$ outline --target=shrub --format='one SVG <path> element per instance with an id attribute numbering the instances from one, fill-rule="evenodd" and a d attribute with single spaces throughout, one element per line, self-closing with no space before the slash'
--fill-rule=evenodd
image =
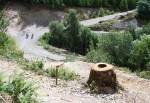
<path id="1" fill-rule="evenodd" d="M 8 36 L 4 33 L 2 32 L 0 32 L 0 56 L 3 56 L 4 57 L 12 60 L 17 59 L 21 57 L 22 57 L 22 53 L 16 49 L 16 46 L 14 41 Z"/>
<path id="2" fill-rule="evenodd" d="M 109 59 L 109 62 L 113 63 L 119 66 L 127 66 L 128 64 L 128 60 L 131 47 L 132 37 L 130 33 L 113 33 L 106 35 L 101 35 L 103 36 L 99 37 L 98 47 L 96 48 L 95 53 L 97 55 L 92 56 L 91 61 L 95 61 L 93 59 L 97 60 L 94 62 L 108 61 Z M 88 59 L 90 59 L 89 56 Z"/>
<path id="3" fill-rule="evenodd" d="M 108 21 L 107 21 L 94 25 L 90 27 L 92 30 L 97 30 L 108 31 L 112 29 L 113 28 L 111 28 L 113 24 L 117 22 L 116 20 L 110 20 Z"/>
<path id="4" fill-rule="evenodd" d="M 32 83 L 25 81 L 21 75 L 22 74 L 13 74 L 15 75 L 11 75 L 9 81 L 5 83 L 3 81 L 3 85 L 1 91 L 5 92 L 3 93 L 8 93 L 12 98 L 14 103 L 36 103 L 35 99 L 32 98 L 34 97 L 32 97 L 34 93 L 35 88 Z"/>
<path id="5" fill-rule="evenodd" d="M 137 75 L 141 77 L 141 78 L 150 79 L 150 71 L 143 71 L 141 72 L 137 72 Z"/>
<path id="6" fill-rule="evenodd" d="M 60 79 L 68 81 L 69 80 L 73 80 L 77 79 L 77 75 L 75 73 L 68 70 L 64 68 L 58 68 L 58 72 L 57 77 Z M 51 77 L 56 77 L 56 68 L 48 68 L 46 71 L 47 75 Z"/>
<path id="7" fill-rule="evenodd" d="M 51 22 L 49 26 L 51 31 L 51 37 L 49 38 L 53 38 L 48 42 L 51 43 L 53 45 L 60 47 L 64 45 L 65 44 L 65 40 L 64 29 L 64 25 L 63 24 L 58 22 L 59 21 L 53 21 L 55 22 Z"/>
<path id="8" fill-rule="evenodd" d="M 150 18 L 150 1 L 148 0 L 139 0 L 137 8 L 138 9 L 138 13 L 140 17 L 149 18 Z"/>
<path id="9" fill-rule="evenodd" d="M 43 65 L 42 61 L 35 61 L 30 63 L 26 62 L 24 65 L 24 69 L 31 70 L 39 74 L 40 75 L 44 74 Z"/>
<path id="10" fill-rule="evenodd" d="M 121 0 L 120 5 L 120 9 L 123 10 L 128 10 L 128 1 L 126 0 Z"/>
<path id="11" fill-rule="evenodd" d="M 52 77 L 56 77 L 56 68 L 49 68 L 45 70 L 44 67 L 43 63 L 40 61 L 35 61 L 30 63 L 28 62 L 24 62 L 24 64 L 22 64 L 24 69 L 30 70 L 35 72 L 36 73 L 40 75 L 43 75 Z M 58 78 L 62 79 L 63 80 L 72 80 L 77 79 L 77 75 L 75 73 L 64 68 L 58 68 Z"/>
<path id="12" fill-rule="evenodd" d="M 48 44 L 50 44 L 59 47 L 64 48 L 73 52 L 79 53 L 81 54 L 85 54 L 89 48 L 90 46 L 90 42 L 93 42 L 94 46 L 96 45 L 97 41 L 95 37 L 87 27 L 84 27 L 81 25 L 79 23 L 78 17 L 75 10 L 70 10 L 68 14 L 65 17 L 64 24 L 58 22 L 54 22 L 50 23 L 50 28 L 51 32 L 49 33 L 47 33 L 42 37 L 43 40 L 39 40 L 43 42 L 44 39 L 44 41 Z"/>
<path id="13" fill-rule="evenodd" d="M 0 30 L 1 32 L 4 31 L 8 24 L 8 21 L 6 21 L 4 16 L 3 15 L 3 14 L 0 9 Z"/>
<path id="14" fill-rule="evenodd" d="M 72 6 L 85 7 L 108 7 L 112 9 L 116 9 L 118 7 L 115 5 L 118 5 L 119 7 L 121 0 L 23 0 L 20 2 L 25 2 L 29 4 L 34 4 L 43 5 L 47 6 L 51 8 L 62 8 L 67 6 L 68 7 Z M 127 0 L 128 2 L 127 1 L 127 6 L 131 9 L 135 8 L 136 6 L 136 4 L 137 0 Z M 10 0 L 0 0 L 0 2 L 4 2 L 6 3 L 8 1 L 12 1 Z M 19 0 L 14 0 L 17 1 L 21 1 Z"/>
<path id="15" fill-rule="evenodd" d="M 140 40 L 135 40 L 132 44 L 132 49 L 130 54 L 130 58 L 129 61 L 131 65 L 131 68 L 133 68 L 133 70 L 139 69 L 141 70 L 148 69 L 148 67 L 150 60 L 150 35 L 145 35 L 143 36 L 142 36 Z"/>
<path id="16" fill-rule="evenodd" d="M 142 34 L 145 34 L 150 35 L 150 23 L 148 23 L 148 24 L 143 26 L 142 30 Z"/>

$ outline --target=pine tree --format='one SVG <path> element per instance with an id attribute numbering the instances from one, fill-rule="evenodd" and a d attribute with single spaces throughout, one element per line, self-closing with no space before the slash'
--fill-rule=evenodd
<path id="1" fill-rule="evenodd" d="M 78 39 L 79 35 L 79 30 L 80 26 L 76 11 L 74 10 L 69 10 L 69 14 L 66 15 L 65 19 L 64 24 L 66 28 L 66 30 L 65 30 L 68 40 L 69 49 L 72 49 L 70 50 L 75 51 L 76 50 L 76 46 L 77 48 L 79 44 L 78 45 L 79 37 Z"/>

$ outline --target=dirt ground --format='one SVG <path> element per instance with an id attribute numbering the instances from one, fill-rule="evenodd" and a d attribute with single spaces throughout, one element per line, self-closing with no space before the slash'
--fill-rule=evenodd
<path id="1" fill-rule="evenodd" d="M 134 74 L 130 73 L 126 73 L 117 69 L 117 67 L 115 70 L 119 83 L 124 89 L 125 90 L 121 90 L 117 93 L 113 94 L 91 94 L 88 88 L 85 88 L 84 85 L 86 82 L 88 78 L 91 66 L 91 63 L 81 62 L 83 61 L 73 62 L 65 62 L 63 66 L 73 71 L 81 77 L 77 80 L 67 82 L 62 80 L 58 80 L 58 86 L 55 86 L 55 79 L 53 78 L 35 74 L 35 73 L 21 69 L 18 65 L 12 62 L 4 60 L 0 60 L 0 70 L 6 78 L 7 81 L 9 75 L 10 75 L 14 72 L 23 73 L 24 77 L 28 80 L 33 82 L 33 83 L 39 87 L 36 91 L 37 95 L 36 96 L 39 102 L 42 103 L 150 103 L 150 81 L 138 77 Z M 53 12 L 46 11 L 42 9 L 38 10 L 37 9 L 31 10 L 28 8 L 21 7 L 15 4 L 10 6 L 10 4 L 6 6 L 6 11 L 10 11 L 11 12 L 7 12 L 9 16 L 11 21 L 10 20 L 11 23 L 8 28 L 8 33 L 17 40 L 19 39 L 19 42 L 17 41 L 19 45 L 18 48 L 21 47 L 23 52 L 28 56 L 34 55 L 38 56 L 47 57 L 54 57 L 59 59 L 61 57 L 55 55 L 51 55 L 47 52 L 41 48 L 37 47 L 36 41 L 41 34 L 42 33 L 48 30 L 46 26 L 47 25 L 49 20 L 61 19 L 62 18 L 64 13 L 57 11 L 51 11 Z M 17 34 L 21 32 L 25 27 L 31 27 L 32 31 L 32 33 L 37 33 L 38 31 L 37 38 L 34 39 L 36 40 L 22 40 L 22 37 L 19 37 Z M 50 66 L 59 64 L 61 62 L 51 62 L 47 61 L 44 66 L 46 67 L 44 68 L 50 67 Z M 20 12 L 23 17 L 21 17 L 21 23 L 18 15 Z M 38 16 L 36 16 L 40 14 L 38 13 L 42 14 L 42 17 Z M 51 18 L 53 14 L 55 18 Z M 29 12 L 21 12 L 24 11 L 24 10 Z M 33 10 L 34 12 L 34 17 L 33 14 Z M 41 52 L 38 51 L 40 50 Z"/>
<path id="2" fill-rule="evenodd" d="M 19 68 L 19 66 L 14 63 L 4 60 L 0 60 L 0 72 L 3 72 L 3 74 L 6 78 L 15 71 L 19 72 L 17 73 L 22 73 L 23 71 L 23 74 L 26 79 L 26 80 L 33 81 L 34 84 L 38 86 L 38 88 L 36 91 L 36 96 L 39 102 L 42 103 L 150 103 L 150 81 L 138 77 L 134 74 L 130 73 L 125 73 L 122 71 L 115 69 L 119 83 L 123 88 L 125 90 L 119 90 L 119 92 L 118 93 L 110 94 L 91 94 L 88 88 L 87 89 L 84 85 L 87 81 L 90 69 L 90 63 L 82 62 L 69 62 L 64 64 L 64 66 L 78 74 L 81 77 L 77 80 L 67 82 L 62 80 L 58 80 L 58 86 L 55 86 L 55 79 L 53 78 L 48 77 L 40 75 L 38 75 L 30 71 L 26 71 Z M 59 62 L 52 62 L 47 64 L 51 65 L 56 65 L 61 63 Z"/>

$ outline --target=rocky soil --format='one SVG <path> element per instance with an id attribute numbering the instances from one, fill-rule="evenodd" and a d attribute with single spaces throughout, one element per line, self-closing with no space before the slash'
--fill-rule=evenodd
<path id="1" fill-rule="evenodd" d="M 100 103 L 149 103 L 150 97 L 150 81 L 138 77 L 134 74 L 129 73 L 125 73 L 122 71 L 116 69 L 115 72 L 117 73 L 117 77 L 120 85 L 125 89 L 123 90 L 119 90 L 119 92 L 118 93 L 110 94 L 91 94 L 89 90 L 89 89 L 84 86 L 88 78 L 88 77 L 90 70 L 90 63 L 80 62 L 69 62 L 64 64 L 64 66 L 71 70 L 72 70 L 77 73 L 80 77 L 78 80 L 70 81 L 67 82 L 62 80 L 58 80 L 58 84 L 56 87 L 55 83 L 55 79 L 53 78 L 48 77 L 40 75 L 38 75 L 30 71 L 28 71 L 21 69 L 20 68 L 17 64 L 4 60 L 0 60 L 0 70 L 6 78 L 15 71 L 15 72 L 22 73 L 26 79 L 26 80 L 33 81 L 34 84 L 38 86 L 38 88 L 36 91 L 36 96 L 39 102 L 42 103 Z M 47 64 L 51 65 L 55 65 L 60 64 L 60 62 L 58 63 L 54 62 L 52 63 L 52 62 Z"/>

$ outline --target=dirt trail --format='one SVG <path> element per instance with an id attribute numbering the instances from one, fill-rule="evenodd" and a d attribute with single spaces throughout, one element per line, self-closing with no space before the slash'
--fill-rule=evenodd
<path id="1" fill-rule="evenodd" d="M 137 11 L 135 10 L 130 10 L 132 11 L 128 11 L 120 13 L 115 13 L 115 14 L 102 17 L 100 17 L 88 20 L 81 21 L 80 23 L 85 26 L 91 26 L 97 24 L 97 23 L 109 20 L 120 18 L 121 16 L 125 16 L 131 13 L 135 13 Z"/>
<path id="2" fill-rule="evenodd" d="M 124 90 L 114 94 L 100 94 L 98 95 L 90 94 L 88 89 L 83 86 L 83 82 L 84 84 L 88 78 L 88 74 L 90 69 L 90 64 L 83 62 L 75 62 L 65 63 L 64 66 L 71 70 L 73 70 L 78 74 L 80 75 L 80 79 L 78 80 L 71 81 L 67 82 L 62 80 L 58 80 L 58 84 L 59 83 L 57 87 L 55 85 L 55 79 L 35 74 L 35 73 L 28 71 L 23 70 L 21 69 L 15 64 L 11 62 L 5 61 L 0 60 L 0 71 L 4 73 L 2 74 L 8 77 L 11 74 L 16 70 L 19 72 L 23 72 L 23 74 L 27 80 L 33 81 L 34 84 L 39 86 L 39 87 L 36 92 L 37 92 L 37 97 L 40 102 L 41 103 L 149 103 L 150 97 L 150 81 L 148 80 L 142 79 L 132 74 L 123 73 L 122 71 L 116 70 L 117 76 L 118 79 L 120 84 L 124 89 Z"/>
<path id="3" fill-rule="evenodd" d="M 45 9 L 41 9 L 39 10 L 38 8 L 32 9 L 30 9 L 20 4 L 15 4 L 11 3 L 11 4 L 6 5 L 5 10 L 5 14 L 9 21 L 9 25 L 7 28 L 7 29 L 6 33 L 14 38 L 16 42 L 17 47 L 24 53 L 24 58 L 28 59 L 29 60 L 36 59 L 40 59 L 56 61 L 60 61 L 65 60 L 65 57 L 57 54 L 51 53 L 38 46 L 37 43 L 38 40 L 41 35 L 49 31 L 48 25 L 49 21 L 57 20 L 61 20 L 63 17 L 63 12 L 55 11 L 50 11 Z"/>
<path id="4" fill-rule="evenodd" d="M 66 59 L 66 57 L 60 54 L 52 53 L 45 50 L 37 45 L 37 41 L 42 34 L 49 31 L 48 24 L 50 21 L 59 20 L 59 21 L 63 19 L 64 17 L 65 12 L 64 11 L 52 10 L 41 8 L 36 7 L 31 9 L 31 7 L 25 6 L 21 4 L 10 3 L 10 4 L 8 3 L 5 8 L 5 14 L 8 18 L 10 23 L 7 29 L 7 34 L 13 37 L 16 41 L 17 46 L 24 54 L 24 58 L 29 59 L 27 60 L 37 59 L 57 61 L 62 61 Z M 127 13 L 132 13 L 136 11 L 134 10 L 132 11 L 130 11 L 122 13 L 118 13 L 111 15 L 94 19 L 87 20 L 83 21 L 80 23 L 86 26 L 93 25 L 98 22 L 107 20 L 115 18 L 121 16 L 129 14 Z M 104 33 L 102 32 L 97 32 L 97 31 L 94 33 Z"/>

